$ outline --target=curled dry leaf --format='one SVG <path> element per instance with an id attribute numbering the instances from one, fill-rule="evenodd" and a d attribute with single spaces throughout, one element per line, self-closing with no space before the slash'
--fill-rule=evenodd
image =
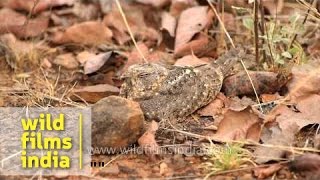
<path id="1" fill-rule="evenodd" d="M 159 147 L 155 139 L 155 134 L 158 129 L 159 126 L 157 122 L 153 121 L 149 124 L 149 126 L 147 130 L 138 140 L 139 145 L 142 147 L 145 153 L 153 158 L 155 154 L 156 154 Z"/>
<path id="2" fill-rule="evenodd" d="M 169 4 L 170 2 L 170 0 L 135 0 L 138 2 L 144 4 L 151 5 L 158 8 L 161 7 L 162 7 Z"/>
<path id="3" fill-rule="evenodd" d="M 283 75 L 271 72 L 257 71 L 249 71 L 249 74 L 252 80 L 256 90 L 258 94 L 269 93 L 274 93 L 280 90 L 281 87 L 285 84 L 287 80 L 286 79 Z M 225 93 L 227 96 L 246 95 L 254 95 L 254 92 L 250 81 L 246 73 L 247 72 L 240 72 L 232 76 L 226 78 L 223 84 L 222 88 Z"/>
<path id="4" fill-rule="evenodd" d="M 213 136 L 218 139 L 229 140 L 239 140 L 248 139 L 256 141 L 259 141 L 260 137 L 261 126 L 259 125 L 262 123 L 258 116 L 252 112 L 251 108 L 248 107 L 242 111 L 237 112 L 239 111 L 227 110 L 227 111 L 224 115 L 224 117 L 220 123 L 218 127 L 218 132 Z"/>
<path id="5" fill-rule="evenodd" d="M 36 1 L 32 0 L 8 0 L 6 4 L 5 2 L 5 6 L 16 10 L 24 10 L 30 12 L 28 13 L 36 14 L 40 12 L 48 9 L 54 7 L 66 5 L 70 6 L 73 5 L 74 1 L 75 0 L 41 0 L 36 3 Z"/>
<path id="6" fill-rule="evenodd" d="M 91 86 L 78 87 L 77 89 L 73 89 L 72 92 L 76 95 L 72 95 L 71 98 L 76 101 L 83 100 L 90 103 L 94 103 L 105 97 L 113 95 L 118 95 L 119 93 L 119 88 L 116 87 L 108 84 L 101 84 L 97 85 Z"/>
<path id="7" fill-rule="evenodd" d="M 276 118 L 277 125 L 265 129 L 261 138 L 264 144 L 268 144 L 284 146 L 291 146 L 293 143 L 295 134 L 304 127 L 311 124 L 320 124 L 320 119 L 319 121 L 320 113 L 320 109 L 319 105 L 320 101 L 320 95 L 313 94 L 308 96 L 301 97 L 297 99 L 296 109 L 291 109 L 284 105 L 279 105 L 276 110 L 272 111 L 273 115 L 271 116 Z M 285 154 L 284 150 L 275 149 L 271 149 L 266 147 L 259 147 L 255 150 L 255 154 L 257 157 L 256 162 L 260 163 L 264 163 L 273 160 L 277 160 Z"/>
<path id="8" fill-rule="evenodd" d="M 57 65 L 59 65 L 67 69 L 76 69 L 79 65 L 79 64 L 75 58 L 72 53 L 66 53 L 68 54 L 63 54 L 59 55 L 54 59 L 53 63 Z"/>
<path id="9" fill-rule="evenodd" d="M 171 15 L 167 12 L 163 12 L 161 18 L 161 30 L 166 30 L 169 34 L 171 37 L 175 37 L 176 23 L 177 25 L 176 18 Z"/>
<path id="10" fill-rule="evenodd" d="M 84 68 L 84 72 L 85 74 L 89 74 L 95 72 L 101 68 L 110 57 L 112 55 L 112 51 L 108 52 L 100 54 L 93 56 L 89 55 L 89 59 L 85 60 Z"/>
<path id="11" fill-rule="evenodd" d="M 48 17 L 43 16 L 39 16 L 33 19 L 28 20 L 26 16 L 22 14 L 16 12 L 10 9 L 4 8 L 0 10 L 0 34 L 7 33 L 12 33 L 16 35 L 19 38 L 35 37 L 43 33 L 48 27 L 49 21 Z"/>
<path id="12" fill-rule="evenodd" d="M 58 44 L 73 43 L 77 43 L 85 45 L 98 45 L 102 43 L 111 42 L 112 35 L 112 31 L 103 25 L 103 23 L 99 22 L 92 21 L 88 21 L 88 22 L 79 23 L 67 28 L 64 32 L 60 32 L 60 31 L 56 32 L 53 37 L 52 42 Z"/>
<path id="13" fill-rule="evenodd" d="M 283 165 L 278 163 L 277 164 L 273 164 L 267 167 L 258 168 L 254 170 L 254 175 L 259 179 L 264 179 L 271 176 L 277 172 L 284 167 L 283 166 Z"/>
<path id="14" fill-rule="evenodd" d="M 188 44 L 195 36 L 197 34 L 211 24 L 212 24 L 213 18 L 213 12 L 209 11 L 207 6 L 196 6 L 198 7 L 193 7 L 185 10 L 182 12 L 178 22 L 176 33 L 175 47 L 174 52 L 176 56 L 180 56 L 186 54 L 184 51 L 189 50 L 189 54 L 191 53 L 191 49 L 189 48 L 194 48 L 203 46 L 209 43 L 203 40 L 198 44 L 197 45 L 193 44 L 193 46 L 189 44 Z M 190 17 L 192 17 L 192 21 L 191 22 Z"/>

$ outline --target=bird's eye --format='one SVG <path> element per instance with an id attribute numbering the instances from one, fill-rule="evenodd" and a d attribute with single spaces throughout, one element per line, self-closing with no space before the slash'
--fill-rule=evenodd
<path id="1" fill-rule="evenodd" d="M 138 75 L 139 78 L 143 78 L 148 76 L 150 74 L 146 73 L 142 73 Z"/>

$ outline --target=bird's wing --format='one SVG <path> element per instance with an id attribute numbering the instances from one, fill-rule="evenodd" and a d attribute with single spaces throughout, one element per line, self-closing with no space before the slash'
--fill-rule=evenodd
<path id="1" fill-rule="evenodd" d="M 196 82 L 197 76 L 196 72 L 195 72 L 194 68 L 190 67 L 178 67 L 176 66 L 171 69 L 170 69 L 169 73 L 167 77 L 164 81 L 162 85 L 159 90 L 160 94 L 180 94 L 188 89 L 188 86 L 190 86 Z"/>

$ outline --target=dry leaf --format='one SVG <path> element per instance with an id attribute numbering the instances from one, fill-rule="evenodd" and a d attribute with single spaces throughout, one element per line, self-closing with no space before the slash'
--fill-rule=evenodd
<path id="1" fill-rule="evenodd" d="M 250 130 L 250 128 L 257 128 L 261 129 L 260 125 L 261 121 L 257 115 L 252 112 L 251 108 L 246 108 L 245 110 L 238 112 L 239 111 L 228 110 L 224 115 L 224 117 L 220 123 L 218 127 L 218 132 L 213 136 L 218 139 L 229 140 L 242 140 L 247 139 L 250 137 L 259 137 L 256 139 L 250 139 L 255 141 L 259 141 L 260 134 L 260 130 Z M 250 134 L 254 132 L 259 134 Z M 258 126 L 255 125 L 258 124 Z"/>
<path id="2" fill-rule="evenodd" d="M 95 54 L 87 51 L 83 51 L 79 53 L 76 55 L 76 57 L 77 61 L 82 65 L 84 65 L 86 62 L 87 61 L 91 58 L 93 58 L 97 55 Z"/>
<path id="3" fill-rule="evenodd" d="M 291 109 L 284 105 L 280 105 L 271 113 L 274 113 L 273 117 L 276 117 L 277 126 L 273 126 L 269 129 L 265 128 L 262 136 L 262 140 L 264 144 L 268 144 L 284 146 L 291 146 L 294 140 L 295 134 L 304 127 L 311 124 L 320 124 L 320 105 L 320 95 L 313 94 L 308 96 L 301 97 L 297 99 L 296 109 Z M 277 160 L 282 157 L 285 153 L 285 151 L 277 149 L 272 149 L 264 147 L 258 147 L 255 152 L 255 154 L 257 157 L 256 162 L 260 163 L 264 163 L 273 160 Z"/>
<path id="4" fill-rule="evenodd" d="M 213 47 L 210 47 L 211 45 L 209 41 L 209 37 L 206 35 L 201 33 L 197 35 L 196 35 L 193 40 L 187 43 L 182 45 L 177 49 L 175 49 L 174 55 L 175 57 L 179 57 L 192 54 L 198 55 L 200 57 L 204 55 L 208 49 L 208 48 L 212 50 Z"/>
<path id="5" fill-rule="evenodd" d="M 142 41 L 148 45 L 152 45 L 156 44 L 160 41 L 161 37 L 159 33 L 154 29 L 146 25 L 144 17 L 142 10 L 138 8 L 130 7 L 124 3 L 122 3 L 123 8 L 126 14 L 126 17 L 131 30 L 133 34 L 137 41 L 141 40 Z M 113 8 L 111 12 L 104 16 L 103 23 L 112 30 L 113 34 L 113 36 L 118 43 L 118 44 L 122 45 L 127 42 L 131 40 L 126 26 L 123 21 L 123 19 L 117 7 L 113 6 Z"/>
<path id="6" fill-rule="evenodd" d="M 226 97 L 221 93 L 219 93 L 216 98 L 207 105 L 196 112 L 202 116 L 210 116 L 215 117 L 217 115 L 222 113 L 222 109 L 223 109 L 225 105 Z"/>
<path id="7" fill-rule="evenodd" d="M 54 7 L 67 5 L 69 6 L 73 5 L 74 1 L 75 0 L 39 0 L 38 3 L 34 3 L 37 1 L 31 0 L 8 0 L 6 4 L 4 5 L 12 9 L 19 10 L 25 10 L 33 14 L 36 14 L 47 9 Z"/>
<path id="8" fill-rule="evenodd" d="M 198 4 L 196 0 L 172 0 L 170 8 L 170 14 L 175 17 L 179 17 L 181 13 L 182 12 L 186 9 L 191 8 L 189 7 L 197 6 Z"/>
<path id="9" fill-rule="evenodd" d="M 73 43 L 77 43 L 85 45 L 97 45 L 108 42 L 111 42 L 112 35 L 112 31 L 103 25 L 102 23 L 93 21 L 89 21 L 87 22 L 79 23 L 67 28 L 64 32 L 56 32 L 53 37 L 52 42 L 58 44 Z"/>
<path id="10" fill-rule="evenodd" d="M 190 42 L 195 35 L 207 27 L 212 23 L 213 19 L 213 14 L 208 12 L 208 7 L 206 6 L 196 6 L 198 7 L 193 7 L 186 10 L 182 12 L 178 22 L 176 34 L 175 49 L 174 51 L 176 56 L 182 55 L 181 51 L 185 50 L 186 43 Z M 207 43 L 202 42 L 200 47 Z M 191 22 L 190 17 L 192 17 L 192 21 Z M 194 46 L 192 47 L 196 47 L 198 46 Z"/>
<path id="11" fill-rule="evenodd" d="M 204 61 L 202 60 L 193 55 L 189 55 L 185 56 L 181 58 L 177 59 L 177 60 L 174 65 L 177 66 L 196 66 L 210 63 L 206 61 Z"/>
<path id="12" fill-rule="evenodd" d="M 84 72 L 85 74 L 89 74 L 95 72 L 101 68 L 110 57 L 112 53 L 112 51 L 108 52 L 100 54 L 93 56 L 89 56 L 89 59 L 85 61 L 84 68 Z"/>
<path id="13" fill-rule="evenodd" d="M 236 96 L 237 97 L 232 97 L 229 102 L 228 107 L 230 110 L 237 111 L 242 111 L 246 109 L 248 107 L 252 105 L 256 104 L 252 99 L 245 96 L 240 99 L 240 98 Z"/>
<path id="14" fill-rule="evenodd" d="M 75 58 L 72 53 L 65 53 L 67 54 L 62 54 L 57 56 L 54 60 L 53 63 L 57 65 L 59 65 L 67 69 L 76 69 L 79 65 L 79 64 Z"/>
<path id="15" fill-rule="evenodd" d="M 170 3 L 170 0 L 135 0 L 138 2 L 144 4 L 151 5 L 158 8 L 162 7 Z"/>
<path id="16" fill-rule="evenodd" d="M 320 88 L 319 84 L 320 80 L 320 70 L 319 72 L 320 67 L 318 62 L 311 62 L 311 63 L 298 66 L 294 66 L 292 69 L 292 78 L 290 82 L 287 85 L 289 92 L 290 97 L 293 99 L 300 96 L 309 94 L 318 93 L 320 92 Z"/>
<path id="17" fill-rule="evenodd" d="M 283 166 L 283 165 L 278 163 L 277 164 L 273 164 L 267 167 L 265 167 L 254 169 L 254 175 L 259 179 L 264 179 L 271 176 L 277 172 L 284 167 Z"/>
<path id="18" fill-rule="evenodd" d="M 163 12 L 161 18 L 161 28 L 159 29 L 164 30 L 165 30 L 169 33 L 171 37 L 175 37 L 176 24 L 177 24 L 175 17 L 171 16 L 168 12 Z"/>
<path id="19" fill-rule="evenodd" d="M 149 126 L 146 132 L 138 139 L 138 144 L 139 142 L 140 147 L 142 147 L 145 153 L 153 158 L 154 156 L 157 152 L 159 147 L 155 139 L 155 134 L 158 129 L 159 126 L 157 122 L 153 121 L 149 124 Z"/>
<path id="20" fill-rule="evenodd" d="M 92 86 L 79 87 L 77 88 L 72 90 L 72 93 L 76 94 L 70 97 L 76 101 L 81 100 L 85 100 L 85 101 L 90 103 L 94 103 L 105 97 L 113 95 L 118 95 L 119 93 L 119 88 L 116 87 L 108 84 L 101 84 Z"/>
<path id="21" fill-rule="evenodd" d="M 140 54 L 136 48 L 135 48 L 128 54 L 128 58 L 127 62 L 121 71 L 122 73 L 126 71 L 128 68 L 129 67 L 134 64 L 143 63 L 143 60 Z M 141 51 L 145 57 L 147 57 L 149 53 L 148 51 L 148 47 L 143 43 L 138 43 L 138 46 Z"/>
<path id="22" fill-rule="evenodd" d="M 284 0 L 279 0 L 273 1 L 267 0 L 263 0 L 263 4 L 265 8 L 269 11 L 271 15 L 275 15 L 280 13 L 282 10 L 284 6 Z"/>
<path id="23" fill-rule="evenodd" d="M 41 16 L 35 17 L 37 18 L 27 20 L 26 16 L 22 14 L 16 12 L 10 9 L 4 8 L 0 10 L 0 34 L 7 33 L 12 33 L 16 35 L 16 36 L 20 38 L 35 37 L 43 33 L 48 27 L 49 21 L 48 17 Z"/>

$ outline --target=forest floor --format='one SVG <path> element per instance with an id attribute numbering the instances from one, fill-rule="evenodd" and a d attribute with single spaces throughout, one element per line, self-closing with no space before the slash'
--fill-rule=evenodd
<path id="1" fill-rule="evenodd" d="M 145 134 L 133 144 L 127 144 L 126 151 L 120 153 L 92 155 L 92 162 L 104 162 L 104 167 L 92 167 L 92 176 L 71 176 L 67 175 L 39 176 L 0 176 L 0 179 L 103 179 L 117 178 L 216 179 L 320 179 L 320 51 L 320 2 L 300 0 L 293 1 L 279 0 L 242 1 L 232 0 L 219 1 L 193 0 L 132 0 L 128 1 L 80 0 L 39 1 L 29 0 L 7 0 L 0 2 L 0 107 L 69 107 L 90 106 L 102 99 L 111 96 L 118 96 L 122 82 L 121 76 L 131 65 L 142 63 L 144 58 L 151 63 L 180 66 L 195 66 L 212 62 L 230 49 L 237 47 L 245 47 L 249 58 L 237 65 L 233 74 L 225 79 L 222 89 L 215 100 L 186 118 L 165 126 L 155 121 L 146 121 L 144 125 L 146 130 Z M 155 153 L 141 152 L 138 148 L 149 145 L 156 147 L 161 152 Z"/>

